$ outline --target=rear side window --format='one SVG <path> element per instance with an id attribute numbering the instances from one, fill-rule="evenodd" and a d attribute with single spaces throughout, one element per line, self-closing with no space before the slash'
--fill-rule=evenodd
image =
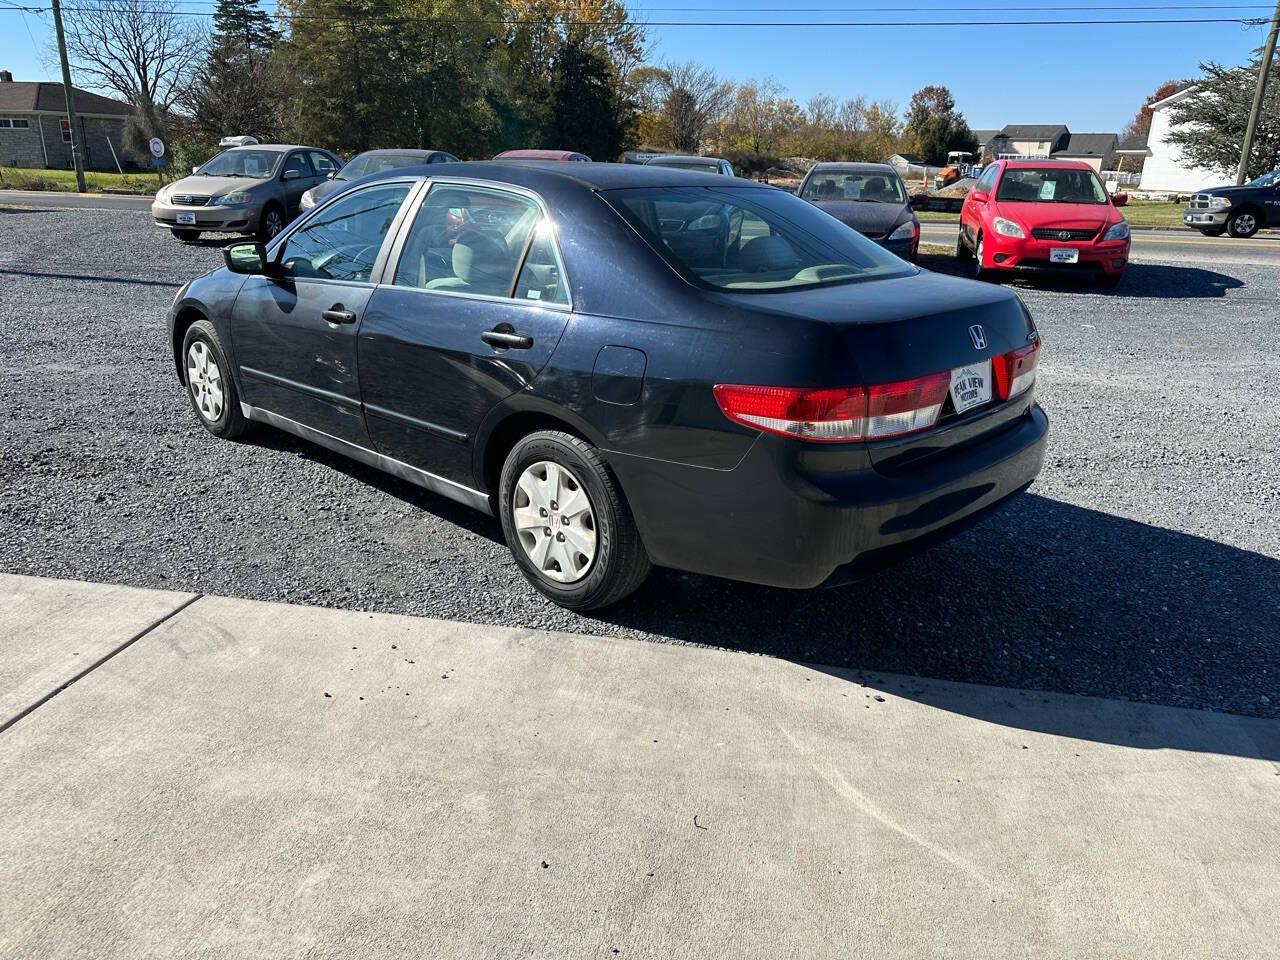
<path id="1" fill-rule="evenodd" d="M 519 262 L 542 215 L 539 206 L 529 198 L 495 189 L 442 183 L 433 184 L 413 221 L 394 278 L 394 284 L 437 291 L 509 298 Z"/>
<path id="2" fill-rule="evenodd" d="M 366 188 L 343 196 L 327 206 L 287 239 L 279 261 L 283 271 L 292 277 L 352 281 L 368 281 L 384 239 L 398 211 L 413 185 L 409 183 L 395 183 Z"/>
<path id="3" fill-rule="evenodd" d="M 570 302 L 559 262 L 553 232 L 550 224 L 544 219 L 539 224 L 535 231 L 515 286 L 514 295 L 516 299 L 531 300 L 568 306 Z"/>
<path id="4" fill-rule="evenodd" d="M 724 187 L 683 187 L 608 190 L 602 194 L 665 261 L 690 282 L 718 289 L 746 292 L 772 292 L 914 274 L 912 267 L 811 204 L 783 191 L 764 188 Z"/>
<path id="5" fill-rule="evenodd" d="M 326 154 L 318 151 L 310 151 L 309 156 L 316 175 L 321 176 L 327 176 L 331 173 L 336 173 L 339 167 L 333 158 Z"/>

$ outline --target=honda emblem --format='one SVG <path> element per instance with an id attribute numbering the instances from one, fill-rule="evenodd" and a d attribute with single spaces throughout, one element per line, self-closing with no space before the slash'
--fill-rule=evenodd
<path id="1" fill-rule="evenodd" d="M 980 350 L 986 347 L 986 340 L 985 333 L 981 325 L 971 325 L 968 331 L 975 348 Z"/>

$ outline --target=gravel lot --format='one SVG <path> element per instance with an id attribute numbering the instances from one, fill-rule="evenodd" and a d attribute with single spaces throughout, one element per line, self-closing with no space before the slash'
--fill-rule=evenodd
<path id="1" fill-rule="evenodd" d="M 221 263 L 216 245 L 181 246 L 136 211 L 0 210 L 0 394 L 6 414 L 0 437 L 0 570 L 12 572 L 734 648 L 824 664 L 1280 717 L 1280 290 L 1274 266 L 1138 263 L 1115 294 L 1077 287 L 1021 289 L 1048 342 L 1039 395 L 1053 422 L 1050 454 L 1040 481 L 1009 508 L 955 541 L 852 587 L 800 594 L 660 571 L 626 604 L 599 617 L 575 616 L 540 599 L 516 572 L 496 521 L 267 428 L 242 443 L 219 442 L 197 425 L 174 374 L 161 318 L 181 281 Z"/>

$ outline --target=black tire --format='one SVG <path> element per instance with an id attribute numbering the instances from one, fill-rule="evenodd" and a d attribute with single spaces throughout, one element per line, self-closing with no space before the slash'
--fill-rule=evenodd
<path id="1" fill-rule="evenodd" d="M 983 260 L 982 256 L 983 246 L 983 239 L 981 234 L 978 234 L 975 248 L 973 252 L 973 279 L 980 281 L 990 282 L 994 282 L 995 278 L 993 272 L 983 266 Z"/>
<path id="2" fill-rule="evenodd" d="M 560 606 L 579 611 L 598 609 L 614 604 L 638 589 L 652 569 L 628 505 L 613 475 L 592 444 L 563 431 L 545 430 L 529 434 L 516 443 L 508 455 L 501 472 L 497 508 L 507 543 L 522 573 L 538 591 Z M 546 461 L 567 469 L 572 479 L 579 480 L 588 499 L 593 519 L 597 550 L 581 579 L 570 583 L 558 582 L 542 572 L 525 550 L 515 518 L 517 483 L 526 470 Z"/>
<path id="3" fill-rule="evenodd" d="M 1103 288 L 1114 289 L 1119 285 L 1123 277 L 1124 273 L 1113 273 L 1099 272 L 1094 280 L 1098 286 Z"/>
<path id="4" fill-rule="evenodd" d="M 1227 222 L 1226 227 L 1229 234 L 1233 237 L 1245 239 L 1254 236 L 1260 227 L 1259 214 L 1253 210 L 1246 209 L 1235 212 Z"/>
<path id="5" fill-rule="evenodd" d="M 964 241 L 963 230 L 961 229 L 957 236 L 955 255 L 956 259 L 961 262 L 968 262 L 973 260 L 973 254 Z"/>
<path id="6" fill-rule="evenodd" d="M 264 206 L 257 234 L 259 240 L 264 243 L 268 243 L 283 230 L 287 223 L 285 211 L 279 204 L 272 202 Z"/>
<path id="7" fill-rule="evenodd" d="M 181 242 L 194 242 L 198 240 L 201 235 L 201 231 L 195 230 L 179 229 L 171 228 L 171 232 L 172 236 Z"/>
<path id="8" fill-rule="evenodd" d="M 1203 228 L 1199 231 L 1206 237 L 1218 237 L 1223 235 L 1226 230 L 1226 226 L 1218 227 Z"/>
<path id="9" fill-rule="evenodd" d="M 184 387 L 189 402 L 199 421 L 213 435 L 226 439 L 232 439 L 243 435 L 252 424 L 241 411 L 238 393 L 222 343 L 214 326 L 207 320 L 202 319 L 195 322 L 188 328 L 183 338 L 181 354 Z M 198 343 L 217 366 L 221 403 L 213 407 L 207 378 L 193 386 L 191 371 L 193 345 Z"/>

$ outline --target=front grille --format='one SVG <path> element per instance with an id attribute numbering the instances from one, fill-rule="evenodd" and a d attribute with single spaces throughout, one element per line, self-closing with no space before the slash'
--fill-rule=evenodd
<path id="1" fill-rule="evenodd" d="M 210 200 L 210 196 L 204 195 L 173 194 L 170 199 L 172 203 L 176 205 L 197 206 L 206 206 Z"/>
<path id="2" fill-rule="evenodd" d="M 1097 229 L 1069 229 L 1047 228 L 1037 228 L 1032 231 L 1034 237 L 1041 240 L 1078 241 L 1092 240 L 1097 235 Z"/>

